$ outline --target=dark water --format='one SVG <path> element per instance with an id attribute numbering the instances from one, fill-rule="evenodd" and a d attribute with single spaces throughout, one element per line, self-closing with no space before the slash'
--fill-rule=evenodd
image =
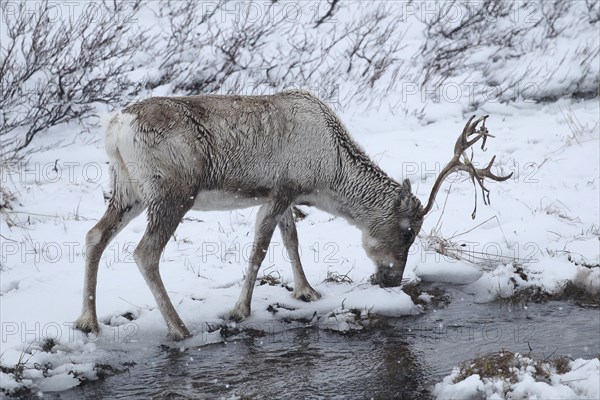
<path id="1" fill-rule="evenodd" d="M 157 348 L 153 358 L 132 368 L 129 372 L 110 377 L 102 381 L 89 383 L 60 394 L 47 394 L 45 398 L 77 399 L 124 398 L 160 399 L 180 398 L 233 399 L 240 398 L 271 399 L 429 399 L 434 384 L 450 373 L 453 366 L 476 355 L 501 350 L 526 353 L 545 358 L 554 354 L 590 358 L 600 354 L 600 314 L 597 309 L 586 309 L 564 302 L 511 306 L 496 303 L 474 304 L 471 297 L 456 289 L 451 289 L 452 301 L 446 308 L 430 310 L 420 316 L 387 320 L 389 326 L 351 335 L 344 335 L 312 328 L 301 328 L 276 334 L 240 339 L 227 343 L 187 349 L 183 351 Z"/>

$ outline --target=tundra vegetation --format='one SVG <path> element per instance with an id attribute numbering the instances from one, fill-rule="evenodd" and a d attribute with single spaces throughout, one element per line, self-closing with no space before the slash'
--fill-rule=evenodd
<path id="1" fill-rule="evenodd" d="M 98 338 L 72 329 L 81 301 L 85 233 L 96 223 L 111 197 L 106 159 L 100 137 L 102 116 L 154 96 L 235 95 L 262 96 L 297 89 L 310 92 L 336 114 L 373 160 L 404 188 L 408 177 L 413 195 L 425 203 L 465 121 L 472 115 L 489 114 L 497 176 L 513 175 L 506 183 L 487 185 L 493 205 L 479 208 L 475 222 L 468 218 L 474 200 L 467 173 L 438 188 L 438 197 L 416 237 L 403 274 L 379 274 L 360 246 L 360 237 L 340 219 L 300 205 L 286 214 L 286 221 L 305 219 L 298 224 L 307 280 L 322 297 L 318 302 L 304 303 L 294 299 L 293 269 L 276 257 L 264 262 L 248 325 L 227 320 L 242 287 L 247 261 L 236 246 L 252 241 L 254 212 L 207 213 L 186 216 L 166 247 L 161 261 L 170 298 L 194 335 L 183 345 L 198 346 L 225 339 L 248 326 L 260 334 L 260 322 L 275 320 L 286 328 L 308 324 L 339 332 L 361 328 L 393 309 L 396 316 L 425 311 L 449 301 L 438 289 L 453 281 L 478 302 L 498 300 L 517 308 L 548 300 L 570 301 L 587 308 L 598 307 L 598 210 L 589 207 L 597 198 L 599 42 L 600 7 L 598 1 L 446 1 L 427 6 L 417 1 L 345 2 L 334 0 L 296 3 L 181 0 L 156 2 L 129 1 L 57 2 L 43 0 L 32 2 L 9 1 L 0 3 L 0 290 L 4 336 L 0 359 L 1 391 L 18 395 L 65 388 L 133 367 L 136 350 L 164 344 L 165 327 L 155 302 L 132 262 L 135 246 L 145 227 L 134 220 L 108 248 L 99 265 L 100 292 L 98 322 L 103 332 Z M 501 381 L 531 377 L 570 387 L 582 397 L 597 398 L 594 392 L 580 392 L 599 360 L 575 360 L 551 362 L 544 357 L 521 360 L 514 350 L 478 357 L 446 379 L 437 393 L 468 387 L 487 390 Z M 511 369 L 494 376 L 490 360 L 504 363 Z M 81 173 L 81 165 L 97 167 L 99 179 Z M 477 153 L 472 165 L 482 169 L 489 158 Z M 62 337 L 52 336 L 47 329 L 60 325 Z M 335 235 L 330 243 L 321 232 Z M 481 383 L 470 375 L 481 373 Z"/>

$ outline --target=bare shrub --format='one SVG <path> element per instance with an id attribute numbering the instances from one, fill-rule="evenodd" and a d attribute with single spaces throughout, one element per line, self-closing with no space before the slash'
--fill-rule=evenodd
<path id="1" fill-rule="evenodd" d="M 532 1 L 518 2 L 507 2 L 500 0 L 486 0 L 476 3 L 460 0 L 452 0 L 425 21 L 425 41 L 421 48 L 423 71 L 421 82 L 423 86 L 438 88 L 451 78 L 474 82 L 492 90 L 492 94 L 487 93 L 480 98 L 507 101 L 553 101 L 560 97 L 594 97 L 598 95 L 598 72 L 597 59 L 600 52 L 600 46 L 595 25 L 599 23 L 597 2 Z M 460 10 L 460 18 L 455 18 L 451 13 Z"/>
<path id="2" fill-rule="evenodd" d="M 250 15 L 254 10 L 250 7 L 234 7 L 236 3 L 221 1 L 208 7 L 194 0 L 161 2 L 155 13 L 164 28 L 153 41 L 166 44 L 149 50 L 158 67 L 145 85 L 149 89 L 168 84 L 168 92 L 189 94 L 210 93 L 263 94 L 292 87 L 310 89 L 329 102 L 340 104 L 339 87 L 342 82 L 354 82 L 346 96 L 368 100 L 365 91 L 381 90 L 388 91 L 393 88 L 393 80 L 382 80 L 383 75 L 394 73 L 403 63 L 401 55 L 403 35 L 398 21 L 401 16 L 391 3 L 382 2 L 374 7 L 353 3 L 352 9 L 335 0 L 324 4 L 323 12 L 315 14 L 312 3 L 295 3 L 300 11 L 295 19 L 282 12 L 277 3 L 260 3 L 260 12 Z"/>
<path id="3" fill-rule="evenodd" d="M 494 0 L 485 0 L 469 7 L 463 2 L 453 0 L 451 4 L 458 7 L 461 11 L 461 19 L 457 22 L 449 15 L 455 8 L 448 6 L 439 8 L 432 18 L 425 21 L 426 28 L 425 41 L 422 47 L 424 74 L 422 79 L 423 85 L 430 83 L 434 85 L 441 84 L 451 76 L 456 75 L 469 68 L 469 64 L 464 62 L 467 57 L 484 46 L 495 46 L 502 45 L 508 48 L 514 48 L 514 41 L 520 34 L 522 28 L 517 25 L 508 27 L 500 32 L 490 28 L 492 21 L 508 17 L 512 6 L 510 2 L 506 2 Z"/>
<path id="4" fill-rule="evenodd" d="M 3 39 L 0 49 L 0 73 L 1 89 L 0 104 L 2 118 L 0 122 L 0 157 L 17 160 L 27 155 L 24 151 L 38 134 L 53 126 L 71 121 L 84 122 L 95 115 L 95 105 L 101 103 L 111 108 L 121 105 L 139 90 L 139 85 L 132 82 L 126 74 L 134 68 L 131 62 L 134 52 L 145 40 L 145 36 L 137 29 L 133 29 L 132 14 L 139 9 L 140 0 L 129 2 L 110 2 L 94 3 L 97 7 L 89 7 L 79 15 L 70 15 L 66 18 L 56 18 L 58 4 L 45 1 L 35 3 L 19 2 L 5 2 L 2 6 Z"/>
<path id="5" fill-rule="evenodd" d="M 593 25 L 599 22 L 600 22 L 600 4 L 598 1 L 594 0 L 585 0 L 588 18 L 589 23 Z"/>

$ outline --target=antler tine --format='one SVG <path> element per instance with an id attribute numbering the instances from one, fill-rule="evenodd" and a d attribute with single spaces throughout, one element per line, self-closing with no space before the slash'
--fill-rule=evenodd
<path id="1" fill-rule="evenodd" d="M 454 155 L 447 165 L 443 169 L 434 184 L 427 204 L 422 213 L 425 215 L 431 210 L 436 196 L 443 182 L 447 176 L 456 171 L 461 170 L 469 173 L 474 185 L 476 181 L 481 187 L 484 204 L 489 204 L 489 191 L 484 184 L 484 177 L 498 182 L 505 181 L 513 175 L 513 172 L 507 176 L 498 176 L 490 171 L 497 156 L 493 156 L 485 168 L 481 169 L 475 168 L 470 159 L 465 155 L 465 151 L 478 141 L 483 138 L 481 149 L 485 151 L 485 144 L 488 137 L 495 137 L 490 134 L 485 126 L 485 122 L 489 115 L 482 116 L 475 120 L 474 114 L 467 122 L 461 134 L 457 140 L 454 149 Z M 475 192 L 475 206 L 471 218 L 475 218 L 477 206 L 477 195 Z M 483 123 L 477 131 L 477 127 L 481 121 Z M 460 161 L 460 155 L 463 155 L 464 161 Z M 475 137 L 469 140 L 472 135 L 476 135 Z"/>
<path id="2" fill-rule="evenodd" d="M 508 180 L 513 174 L 513 172 L 506 176 L 499 176 L 490 171 L 496 158 L 495 154 L 485 168 L 481 169 L 475 168 L 471 162 L 469 161 L 455 165 L 455 170 L 462 170 L 470 174 L 473 184 L 478 183 L 482 191 L 482 197 L 485 205 L 490 205 L 490 200 L 489 195 L 490 191 L 484 184 L 484 178 L 488 178 L 492 180 L 500 182 Z M 473 220 L 476 216 L 477 204 L 477 195 L 475 192 L 475 202 L 474 209 L 471 216 Z"/>
<path id="3" fill-rule="evenodd" d="M 512 171 L 509 175 L 505 176 L 498 176 L 491 172 L 491 168 L 493 165 L 496 158 L 496 155 L 494 155 L 488 164 L 484 169 L 475 169 L 476 172 L 479 176 L 488 178 L 495 181 L 502 182 L 507 180 L 513 175 Z"/>
<path id="4" fill-rule="evenodd" d="M 476 115 L 473 115 L 468 121 L 465 126 L 462 133 L 457 140 L 454 148 L 454 152 L 455 156 L 461 154 L 478 141 L 483 137 L 483 142 L 481 147 L 485 152 L 485 143 L 488 137 L 494 138 L 494 136 L 490 134 L 486 126 L 485 127 L 485 122 L 489 115 L 485 115 L 480 117 L 476 120 L 472 122 Z M 479 130 L 476 130 L 477 126 L 481 122 L 483 122 Z M 469 139 L 470 135 L 477 135 L 476 137 L 470 140 Z"/>

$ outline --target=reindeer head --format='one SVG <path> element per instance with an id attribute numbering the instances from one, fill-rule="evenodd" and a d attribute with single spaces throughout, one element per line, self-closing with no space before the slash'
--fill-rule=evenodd
<path id="1" fill-rule="evenodd" d="M 484 169 L 475 168 L 472 162 L 472 153 L 470 158 L 465 154 L 466 150 L 483 138 L 481 149 L 485 151 L 485 144 L 488 137 L 492 137 L 485 126 L 487 115 L 481 117 L 474 121 L 475 116 L 471 117 L 466 124 L 454 147 L 454 156 L 441 172 L 434 184 L 426 206 L 423 208 L 420 201 L 411 193 L 411 186 L 408 180 L 404 180 L 399 196 L 396 200 L 391 214 L 371 226 L 368 233 L 364 238 L 364 246 L 367 252 L 377 265 L 375 280 L 380 286 L 399 286 L 402 280 L 409 250 L 420 230 L 425 217 L 431 210 L 441 185 L 448 175 L 459 170 L 467 172 L 470 176 L 473 183 L 477 182 L 481 188 L 484 204 L 489 204 L 489 191 L 484 185 L 484 177 L 496 181 L 505 181 L 511 177 L 512 173 L 506 176 L 498 176 L 492 173 L 491 169 L 495 160 L 495 155 Z M 475 207 L 471 216 L 475 219 L 477 204 L 477 195 L 475 201 Z M 483 122 L 480 128 L 476 129 L 479 122 Z"/>
<path id="2" fill-rule="evenodd" d="M 371 259 L 375 262 L 377 269 L 374 282 L 382 286 L 400 286 L 409 250 L 421 228 L 423 218 L 421 202 L 411 192 L 410 182 L 407 178 L 403 183 L 399 194 L 394 200 L 389 211 L 383 216 L 379 216 L 372 221 L 367 230 L 363 231 L 363 246 Z"/>

